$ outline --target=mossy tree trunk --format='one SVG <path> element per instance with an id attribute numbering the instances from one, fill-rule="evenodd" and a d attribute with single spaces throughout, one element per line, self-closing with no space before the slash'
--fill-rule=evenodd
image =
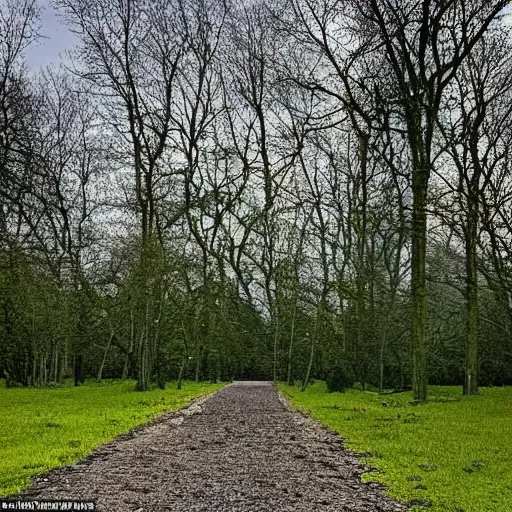
<path id="1" fill-rule="evenodd" d="M 412 185 L 413 201 L 411 247 L 411 283 L 412 315 L 411 330 L 413 373 L 413 395 L 415 401 L 422 402 L 427 401 L 427 368 L 425 339 L 427 323 L 426 272 L 427 216 L 427 197 L 430 168 L 424 141 L 421 135 L 422 116 L 417 104 L 413 104 L 408 113 L 408 122 L 409 142 L 412 159 Z"/>

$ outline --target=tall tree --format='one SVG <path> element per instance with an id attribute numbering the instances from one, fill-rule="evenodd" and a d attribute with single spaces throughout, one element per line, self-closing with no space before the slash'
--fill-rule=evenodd
<path id="1" fill-rule="evenodd" d="M 474 395 L 478 389 L 478 307 L 479 271 L 478 242 L 480 235 L 482 205 L 498 170 L 507 153 L 501 142 L 505 126 L 512 112 L 511 107 L 504 102 L 505 98 L 509 98 L 512 85 L 510 62 L 510 43 L 505 32 L 497 27 L 492 32 L 488 32 L 476 46 L 473 52 L 461 67 L 454 80 L 454 89 L 439 123 L 439 129 L 447 146 L 447 150 L 457 170 L 457 180 L 451 180 L 449 175 L 438 174 L 444 189 L 454 192 L 460 215 L 452 214 L 452 219 L 460 219 L 460 227 L 451 223 L 450 228 L 460 235 L 465 247 L 466 272 L 467 336 L 465 352 L 465 380 L 463 388 L 465 394 Z M 449 194 L 447 208 L 450 212 L 453 208 L 453 196 Z M 452 110 L 459 112 L 457 117 Z"/>
<path id="2" fill-rule="evenodd" d="M 425 0 L 415 2 L 411 5 L 388 0 L 369 0 L 355 3 L 354 7 L 361 18 L 359 28 L 364 29 L 374 44 L 382 44 L 397 84 L 396 99 L 401 108 L 411 155 L 411 176 L 413 200 L 412 233 L 411 285 L 413 306 L 412 321 L 413 384 L 414 398 L 419 401 L 427 400 L 427 374 L 425 340 L 427 320 L 426 279 L 427 214 L 429 180 L 434 165 L 432 150 L 437 118 L 444 93 L 452 82 L 459 68 L 470 55 L 489 27 L 511 1 L 505 0 L 491 2 L 485 1 L 453 0 L 441 3 Z"/>

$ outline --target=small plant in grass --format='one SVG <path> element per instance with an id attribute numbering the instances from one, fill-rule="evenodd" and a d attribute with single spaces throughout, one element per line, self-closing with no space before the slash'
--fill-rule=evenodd
<path id="1" fill-rule="evenodd" d="M 473 473 L 479 471 L 481 471 L 485 466 L 484 462 L 478 461 L 471 461 L 470 463 L 463 467 L 463 471 L 464 471 L 468 473 Z"/>

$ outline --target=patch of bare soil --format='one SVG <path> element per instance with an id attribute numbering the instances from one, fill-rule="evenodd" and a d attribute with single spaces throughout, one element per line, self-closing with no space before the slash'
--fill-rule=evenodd
<path id="1" fill-rule="evenodd" d="M 338 435 L 290 408 L 269 383 L 235 383 L 222 389 L 202 403 L 196 401 L 190 407 L 165 415 L 158 420 L 104 445 L 74 465 L 57 469 L 37 479 L 20 497 L 45 499 L 96 499 L 100 512 L 220 511 L 225 512 L 272 511 L 395 512 L 407 510 L 406 506 L 386 498 L 377 484 L 362 483 L 360 477 L 364 470 L 357 457 L 343 448 L 342 440 Z"/>

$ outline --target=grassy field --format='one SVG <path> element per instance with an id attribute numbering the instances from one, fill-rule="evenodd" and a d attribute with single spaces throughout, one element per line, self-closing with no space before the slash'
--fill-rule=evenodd
<path id="1" fill-rule="evenodd" d="M 28 485 L 31 477 L 58 466 L 72 463 L 86 455 L 99 445 L 149 420 L 164 411 L 181 407 L 193 398 L 217 390 L 222 385 L 184 383 L 182 390 L 177 391 L 173 384 L 164 391 L 157 389 L 143 393 L 133 391 L 135 383 L 130 381 L 102 384 L 89 384 L 79 388 L 68 387 L 48 389 L 6 389 L 0 380 L 0 496 L 6 496 L 17 492 Z"/>
<path id="2" fill-rule="evenodd" d="M 311 416 L 340 433 L 346 440 L 346 445 L 354 451 L 365 454 L 365 462 L 378 471 L 365 473 L 366 481 L 381 481 L 389 487 L 389 495 L 404 501 L 418 500 L 431 502 L 432 508 L 415 507 L 411 510 L 429 510 L 433 512 L 512 512 L 512 388 L 485 388 L 476 397 L 462 397 L 460 388 L 448 387 L 430 387 L 430 402 L 423 405 L 411 405 L 411 393 L 386 395 L 350 390 L 345 393 L 328 393 L 324 383 L 317 382 L 303 393 L 297 388 L 281 385 L 280 390 L 299 408 L 311 412 Z"/>

